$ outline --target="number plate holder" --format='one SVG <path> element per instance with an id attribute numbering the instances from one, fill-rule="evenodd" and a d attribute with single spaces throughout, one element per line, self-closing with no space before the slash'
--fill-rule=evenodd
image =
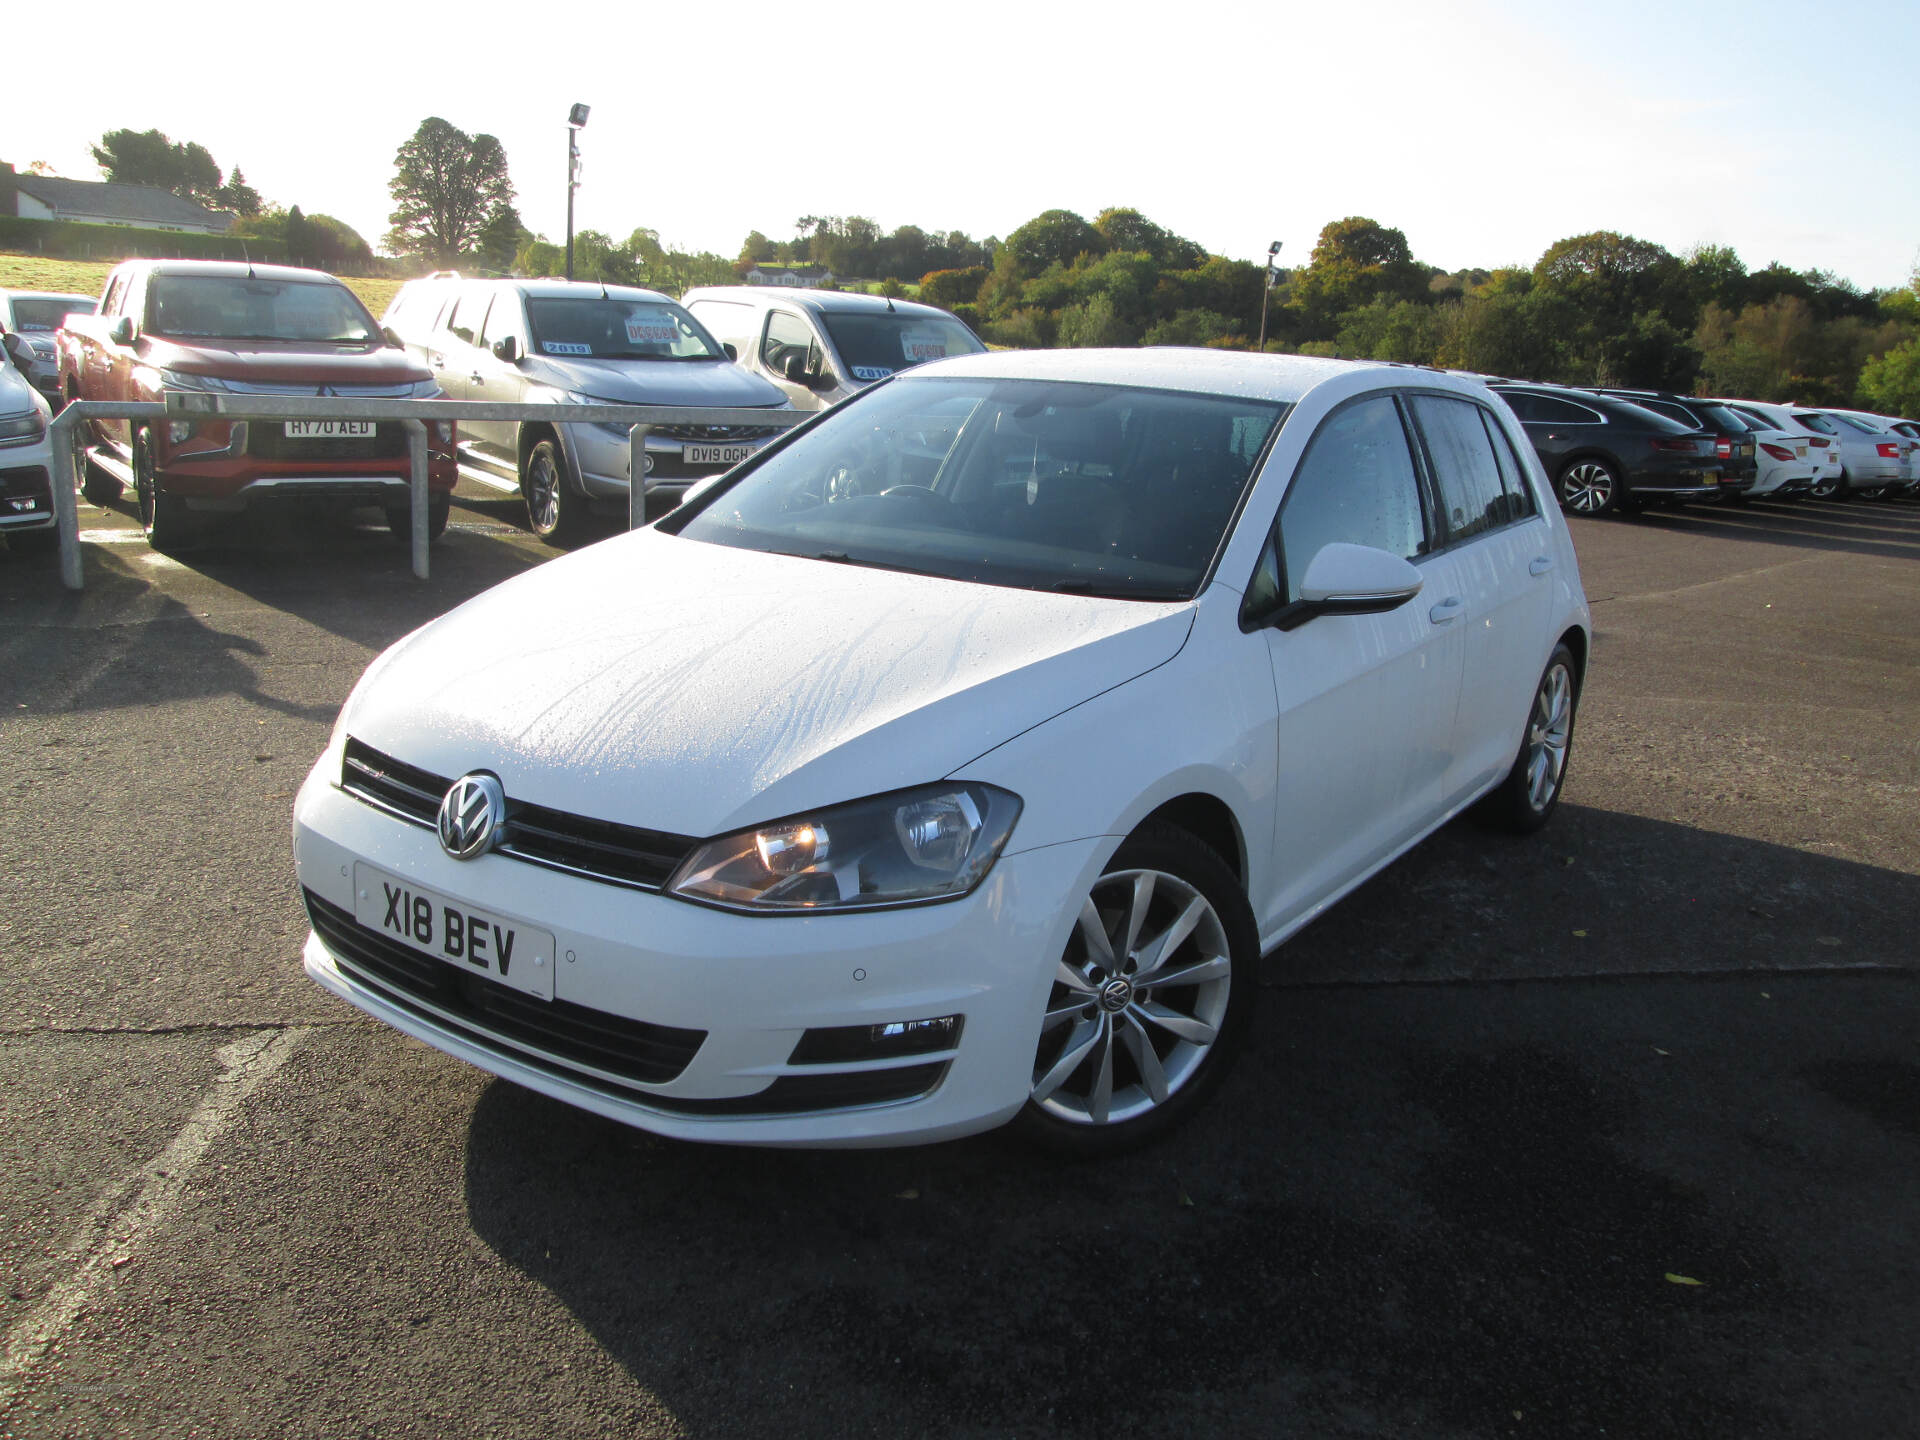
<path id="1" fill-rule="evenodd" d="M 542 1000 L 554 999 L 555 938 L 552 934 L 359 862 L 354 865 L 355 917 L 358 923 L 389 941 L 401 943 L 421 953 Z"/>

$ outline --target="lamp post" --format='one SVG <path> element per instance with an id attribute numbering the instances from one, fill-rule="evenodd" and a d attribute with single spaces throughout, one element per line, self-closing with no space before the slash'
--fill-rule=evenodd
<path id="1" fill-rule="evenodd" d="M 1263 294 L 1258 350 L 1263 353 L 1267 329 L 1268 307 L 1271 292 L 1276 282 L 1278 274 L 1277 257 L 1282 247 L 1282 241 L 1274 240 L 1269 247 Z"/>
<path id="2" fill-rule="evenodd" d="M 578 131 L 588 122 L 589 106 L 583 103 L 575 103 L 570 108 L 568 123 L 567 213 L 566 226 L 566 280 L 574 280 L 574 194 L 578 187 L 579 154 L 577 144 Z"/>

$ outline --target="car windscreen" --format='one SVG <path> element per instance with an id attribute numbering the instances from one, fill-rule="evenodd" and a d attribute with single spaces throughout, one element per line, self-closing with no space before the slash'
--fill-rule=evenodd
<path id="1" fill-rule="evenodd" d="M 1147 600 L 1180 600 L 1196 593 L 1235 515 L 1256 463 L 1291 407 L 1272 401 L 1058 381 L 928 377 L 892 382 L 834 410 L 683 520 L 664 520 L 660 528 L 705 542 L 990 584 Z"/>
<path id="2" fill-rule="evenodd" d="M 154 333 L 181 338 L 268 339 L 315 342 L 363 343 L 377 338 L 378 330 L 369 313 L 349 290 L 340 284 L 235 276 L 161 275 L 150 279 L 145 326 Z"/>
<path id="3" fill-rule="evenodd" d="M 61 298 L 16 298 L 11 302 L 15 328 L 21 331 L 50 331 L 59 327 L 64 316 L 70 313 L 94 314 L 98 301 Z"/>
<path id="4" fill-rule="evenodd" d="M 942 316 L 922 316 L 903 312 L 865 313 L 826 313 L 819 316 L 833 344 L 855 380 L 875 381 L 924 362 L 949 356 L 982 352 L 985 347 L 962 322 Z"/>
<path id="5" fill-rule="evenodd" d="M 718 344 L 687 311 L 670 301 L 594 297 L 528 298 L 528 315 L 534 353 L 560 357 L 586 357 L 624 359 L 706 360 L 725 357 Z"/>

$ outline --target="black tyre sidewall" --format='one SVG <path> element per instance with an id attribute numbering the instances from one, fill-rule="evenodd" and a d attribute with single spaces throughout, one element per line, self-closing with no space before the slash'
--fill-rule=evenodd
<path id="1" fill-rule="evenodd" d="M 569 492 L 564 458 L 557 441 L 543 438 L 529 450 L 526 475 L 523 479 L 523 494 L 528 504 L 529 528 L 545 543 L 556 546 L 568 545 L 580 537 L 586 520 L 584 499 Z M 534 508 L 530 478 L 543 450 L 552 466 L 554 477 L 554 525 L 542 531 Z"/>
<path id="2" fill-rule="evenodd" d="M 1143 827 L 1124 841 L 1101 873 L 1146 868 L 1176 875 L 1202 892 L 1218 914 L 1228 937 L 1232 967 L 1227 1013 L 1215 1042 L 1199 1070 L 1163 1105 L 1131 1121 L 1105 1126 L 1081 1125 L 1059 1120 L 1029 1100 L 1012 1123 L 1024 1141 L 1053 1153 L 1088 1158 L 1121 1153 L 1163 1137 L 1203 1107 L 1225 1079 L 1246 1043 L 1256 1006 L 1259 942 L 1251 909 L 1238 877 L 1218 854 L 1186 830 L 1155 823 Z"/>
<path id="3" fill-rule="evenodd" d="M 1515 833 L 1531 834 L 1545 827 L 1557 810 L 1571 766 L 1581 689 L 1581 675 L 1570 648 L 1564 642 L 1556 645 L 1527 699 L 1527 721 L 1515 759 L 1504 780 L 1476 808 L 1475 817 L 1495 827 Z M 1553 794 L 1545 808 L 1537 811 L 1530 802 L 1526 775 L 1532 712 L 1539 696 L 1541 684 L 1557 663 L 1566 665 L 1572 684 L 1572 712 L 1569 717 L 1567 759 Z"/>
<path id="4" fill-rule="evenodd" d="M 1557 482 L 1558 493 L 1563 507 L 1584 518 L 1594 518 L 1619 512 L 1628 508 L 1624 490 L 1624 484 L 1618 467 L 1596 456 L 1586 456 L 1569 462 L 1561 469 Z M 1612 482 L 1612 488 L 1607 502 L 1597 510 L 1581 511 L 1572 509 L 1566 498 L 1567 479 L 1574 468 L 1587 464 L 1595 465 L 1607 472 Z"/>

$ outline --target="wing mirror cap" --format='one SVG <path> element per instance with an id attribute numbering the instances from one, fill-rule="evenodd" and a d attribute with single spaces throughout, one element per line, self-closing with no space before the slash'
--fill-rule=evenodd
<path id="1" fill-rule="evenodd" d="M 737 347 L 731 342 L 722 342 L 722 349 L 729 360 L 737 362 L 739 357 Z"/>
<path id="2" fill-rule="evenodd" d="M 519 357 L 517 338 L 510 334 L 495 341 L 491 348 L 494 356 L 505 363 L 514 363 Z"/>
<path id="3" fill-rule="evenodd" d="M 1418 569 L 1404 559 L 1377 548 L 1336 541 L 1323 547 L 1310 561 L 1300 587 L 1301 602 L 1320 607 L 1323 613 L 1372 613 L 1394 609 L 1417 595 L 1425 581 Z"/>
<path id="4" fill-rule="evenodd" d="M 116 345 L 130 345 L 134 337 L 133 323 L 130 316 L 121 315 L 114 320 L 109 330 L 109 339 Z"/>

